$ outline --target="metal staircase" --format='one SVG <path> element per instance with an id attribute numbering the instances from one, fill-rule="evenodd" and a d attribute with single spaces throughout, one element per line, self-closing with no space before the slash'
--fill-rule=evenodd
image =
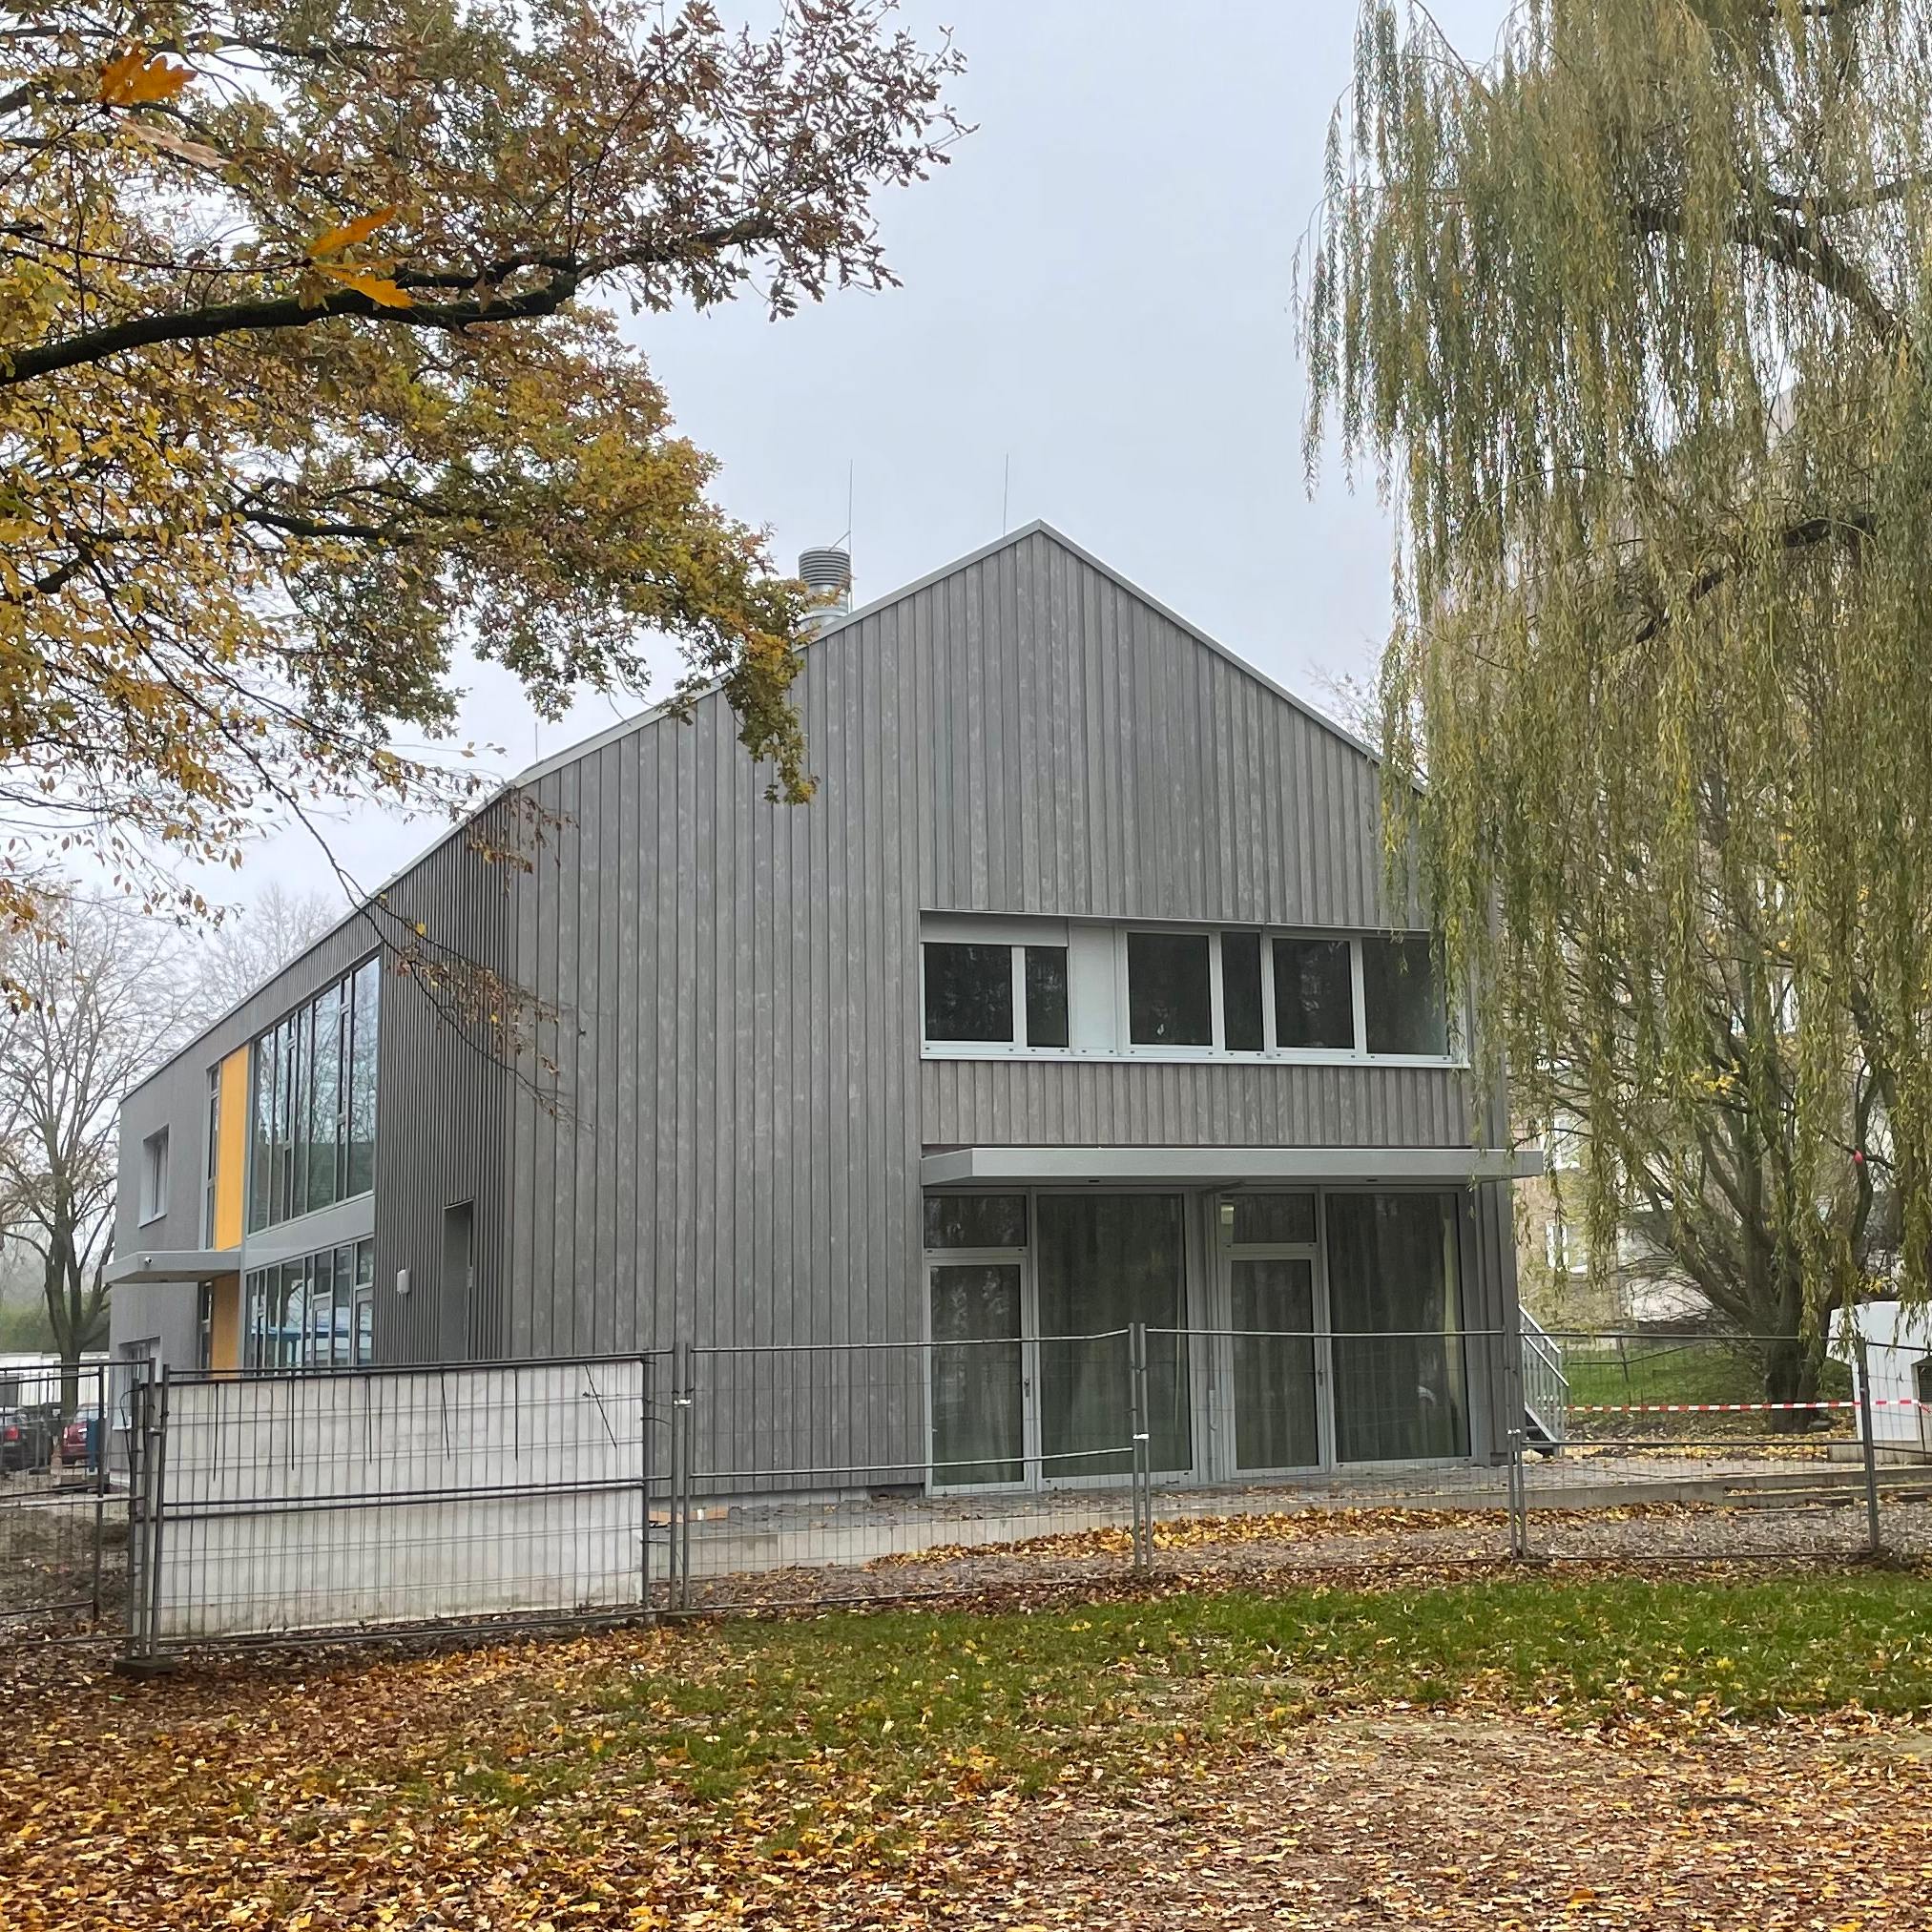
<path id="1" fill-rule="evenodd" d="M 1526 1310 L 1519 1310 L 1521 1340 L 1521 1376 L 1525 1414 L 1525 1437 L 1527 1445 L 1546 1455 L 1554 1455 L 1567 1441 L 1569 1382 L 1565 1372 L 1563 1349 Z"/>

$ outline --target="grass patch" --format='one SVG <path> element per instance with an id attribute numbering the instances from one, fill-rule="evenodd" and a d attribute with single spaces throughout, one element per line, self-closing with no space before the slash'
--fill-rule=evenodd
<path id="1" fill-rule="evenodd" d="M 1758 1365 L 1740 1346 L 1714 1340 L 1661 1338 L 1621 1345 L 1571 1346 L 1566 1351 L 1565 1369 L 1573 1404 L 1747 1402 L 1764 1400 L 1764 1385 Z M 1820 1395 L 1830 1399 L 1848 1398 L 1851 1392 L 1850 1371 L 1843 1362 L 1826 1361 L 1820 1376 Z"/>
<path id="2" fill-rule="evenodd" d="M 1759 1719 L 1858 1706 L 1878 1714 L 1917 1714 L 1932 1702 L 1932 1598 L 1921 1577 L 1873 1574 L 1755 1582 L 1499 1579 L 1422 1590 L 1232 1592 L 988 1614 L 897 1612 L 687 1628 L 671 1633 L 651 1659 L 592 1668 L 555 1688 L 547 1735 L 528 1736 L 506 1757 L 467 1737 L 462 1787 L 476 1799 L 519 1807 L 587 1784 L 667 1787 L 697 1809 L 729 1808 L 758 1788 L 766 1842 L 786 1842 L 793 1821 L 824 1816 L 820 1798 L 832 1788 L 864 1791 L 867 1810 L 1094 1776 L 1162 1754 L 1250 1739 L 1320 1711 L 1394 1701 L 1529 1703 L 1583 1722 L 1616 1716 Z"/>

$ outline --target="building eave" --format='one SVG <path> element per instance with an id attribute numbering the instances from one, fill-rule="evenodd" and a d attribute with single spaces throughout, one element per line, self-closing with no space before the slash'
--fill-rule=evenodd
<path id="1" fill-rule="evenodd" d="M 1455 1184 L 1530 1177 L 1543 1172 L 1543 1154 L 1533 1150 L 1410 1148 L 970 1146 L 927 1152 L 921 1159 L 922 1186 L 1137 1183 L 1236 1186 L 1262 1182 L 1288 1184 Z"/>

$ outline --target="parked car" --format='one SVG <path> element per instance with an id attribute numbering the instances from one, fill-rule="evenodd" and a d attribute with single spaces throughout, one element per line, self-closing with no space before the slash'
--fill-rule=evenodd
<path id="1" fill-rule="evenodd" d="M 101 1414 L 96 1407 L 83 1407 L 75 1412 L 62 1430 L 59 1447 L 59 1460 L 65 1465 L 82 1465 L 91 1469 L 97 1466 L 101 1437 Z"/>
<path id="2" fill-rule="evenodd" d="M 57 1434 L 57 1409 L 51 1416 L 43 1409 L 11 1408 L 0 1410 L 0 1472 L 10 1473 L 42 1470 L 50 1465 Z"/>

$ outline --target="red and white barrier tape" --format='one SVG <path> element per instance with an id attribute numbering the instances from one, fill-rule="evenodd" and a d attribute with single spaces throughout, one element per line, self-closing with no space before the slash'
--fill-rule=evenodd
<path id="1" fill-rule="evenodd" d="M 1819 1400 L 1805 1402 L 1752 1402 L 1589 1404 L 1571 1402 L 1566 1405 L 1570 1413 L 1720 1413 L 1779 1411 L 1851 1410 L 1859 1407 L 1858 1401 L 1846 1399 Z M 1932 1404 L 1911 1398 L 1873 1398 L 1872 1407 L 1932 1408 Z"/>

